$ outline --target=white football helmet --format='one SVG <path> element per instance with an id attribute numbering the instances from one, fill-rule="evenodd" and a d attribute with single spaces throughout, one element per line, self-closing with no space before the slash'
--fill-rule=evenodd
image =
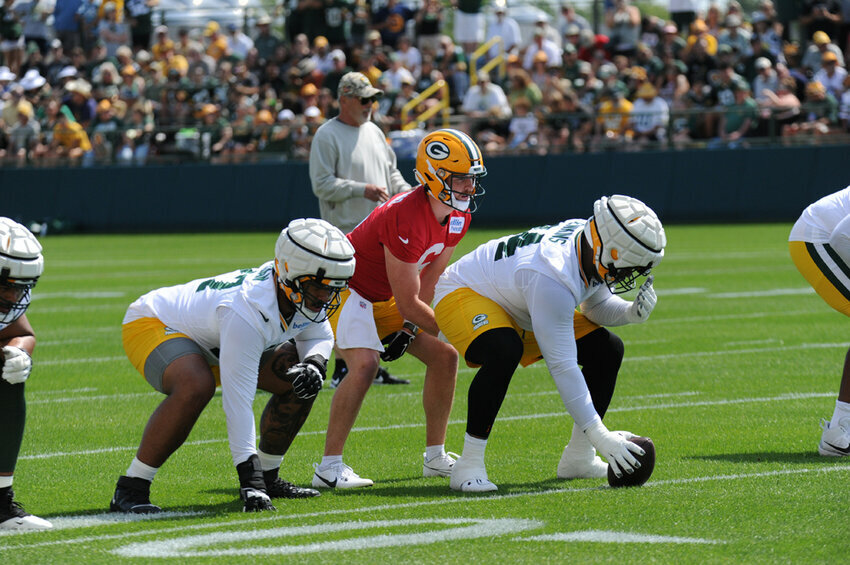
<path id="1" fill-rule="evenodd" d="M 297 310 L 314 322 L 321 322 L 330 317 L 340 304 L 340 293 L 347 288 L 348 282 L 355 270 L 354 249 L 342 231 L 323 220 L 310 218 L 294 220 L 282 231 L 276 243 L 275 256 L 275 273 L 278 284 Z"/>
<path id="2" fill-rule="evenodd" d="M 666 244 L 666 234 L 655 212 L 638 199 L 622 195 L 614 195 L 610 197 L 602 197 L 594 203 L 593 215 L 584 227 L 584 236 L 593 249 L 593 260 L 599 277 L 607 284 L 613 293 L 618 294 L 635 288 L 637 277 L 650 274 L 651 269 L 659 264 L 663 257 Z"/>
<path id="3" fill-rule="evenodd" d="M 10 324 L 24 314 L 30 302 L 30 292 L 43 272 L 44 265 L 41 245 L 32 233 L 24 226 L 6 217 L 0 217 L 0 324 Z"/>

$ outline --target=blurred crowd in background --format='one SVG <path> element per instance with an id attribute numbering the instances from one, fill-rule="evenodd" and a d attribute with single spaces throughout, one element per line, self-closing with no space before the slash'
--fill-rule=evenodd
<path id="1" fill-rule="evenodd" d="M 775 3 L 761 0 L 746 11 L 737 0 L 699 10 L 696 0 L 672 0 L 661 16 L 646 13 L 628 0 L 606 0 L 598 17 L 569 3 L 551 4 L 551 12 L 535 8 L 529 21 L 527 6 L 477 0 L 373 0 L 301 0 L 244 11 L 237 18 L 171 22 L 163 0 L 0 0 L 0 166 L 131 164 L 201 160 L 216 162 L 307 158 L 315 129 L 338 113 L 337 84 L 351 69 L 364 73 L 384 94 L 373 107 L 373 119 L 385 132 L 400 158 L 408 157 L 425 130 L 448 124 L 473 134 L 487 154 L 519 152 L 546 153 L 697 147 L 745 147 L 758 143 L 840 143 L 850 130 L 850 81 L 845 70 L 850 2 L 836 0 Z M 441 81 L 446 85 L 420 100 L 420 94 Z M 475 50 L 495 37 L 500 37 L 480 53 Z M 432 115 L 423 121 L 416 117 L 430 109 Z"/>

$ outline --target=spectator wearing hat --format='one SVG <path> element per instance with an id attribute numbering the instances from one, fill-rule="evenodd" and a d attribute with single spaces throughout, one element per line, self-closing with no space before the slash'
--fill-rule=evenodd
<path id="1" fill-rule="evenodd" d="M 415 33 L 418 49 L 433 56 L 437 51 L 439 47 L 440 38 L 443 33 L 442 29 L 444 18 L 443 5 L 441 0 L 424 0 L 423 6 L 417 11 L 415 18 Z"/>
<path id="2" fill-rule="evenodd" d="M 160 61 L 164 60 L 166 51 L 171 50 L 175 50 L 175 43 L 169 36 L 169 30 L 167 26 L 163 25 L 159 25 L 153 30 L 154 40 L 153 44 L 150 47 L 150 53 L 155 61 Z"/>
<path id="3" fill-rule="evenodd" d="M 712 57 L 716 55 L 718 47 L 717 39 L 709 33 L 709 28 L 703 19 L 695 19 L 690 27 L 690 33 L 687 38 L 685 52 L 682 57 L 689 57 L 691 51 L 696 43 L 701 43 L 701 46 L 708 55 Z"/>
<path id="4" fill-rule="evenodd" d="M 324 36 L 318 36 L 314 39 L 311 57 L 316 67 L 323 76 L 333 68 L 333 62 L 330 55 L 329 40 Z"/>
<path id="5" fill-rule="evenodd" d="M 219 23 L 215 21 L 209 21 L 203 33 L 207 43 L 205 53 L 217 62 L 222 59 L 230 56 L 230 48 L 227 38 L 221 34 Z"/>
<path id="6" fill-rule="evenodd" d="M 241 30 L 237 24 L 231 22 L 227 24 L 227 43 L 231 56 L 238 60 L 245 60 L 250 50 L 254 48 L 254 40 Z"/>
<path id="7" fill-rule="evenodd" d="M 52 138 L 49 148 L 50 153 L 63 160 L 67 160 L 72 165 L 90 166 L 94 161 L 93 149 L 89 138 L 83 126 L 71 118 L 70 113 L 60 110 L 56 115 L 56 122 L 52 132 Z"/>
<path id="8" fill-rule="evenodd" d="M 511 106 L 503 89 L 498 85 L 491 82 L 489 73 L 480 70 L 477 83 L 468 89 L 462 103 L 461 110 L 466 117 L 471 118 L 469 129 L 472 133 L 473 137 L 477 137 L 479 131 L 486 129 L 504 135 L 506 125 L 512 114 Z"/>
<path id="9" fill-rule="evenodd" d="M 272 20 L 267 14 L 263 14 L 256 19 L 255 25 L 257 32 L 253 39 L 260 61 L 268 61 L 272 59 L 278 47 L 283 43 L 281 38 L 277 33 L 271 29 Z"/>
<path id="10" fill-rule="evenodd" d="M 753 37 L 766 47 L 771 54 L 774 61 L 780 62 L 784 62 L 783 45 L 781 24 L 773 22 L 762 10 L 757 10 L 752 13 L 751 20 L 753 27 Z"/>
<path id="11" fill-rule="evenodd" d="M 332 69 L 325 75 L 322 85 L 329 89 L 333 98 L 337 99 L 337 91 L 339 82 L 343 76 L 352 70 L 347 64 L 347 60 L 346 56 L 342 50 L 334 49 L 330 54 L 333 65 Z"/>
<path id="12" fill-rule="evenodd" d="M 545 36 L 545 30 L 536 26 L 531 42 L 526 48 L 522 65 L 527 71 L 532 71 L 537 54 L 541 52 L 546 56 L 545 60 L 547 67 L 560 67 L 563 63 L 560 47 Z"/>
<path id="13" fill-rule="evenodd" d="M 812 37 L 814 33 L 821 31 L 825 33 L 830 37 L 837 37 L 841 27 L 842 17 L 842 8 L 840 0 L 803 0 L 799 19 L 800 23 L 804 28 L 808 37 Z"/>
<path id="14" fill-rule="evenodd" d="M 96 102 L 91 95 L 91 87 L 89 83 L 83 79 L 79 78 L 71 81 L 66 84 L 65 89 L 66 93 L 63 98 L 62 102 L 70 111 L 75 122 L 79 124 L 82 128 L 86 129 L 94 118 L 96 111 Z"/>
<path id="15" fill-rule="evenodd" d="M 131 33 L 131 43 L 134 50 L 143 49 L 147 49 L 151 42 L 151 34 L 153 29 L 152 20 L 153 11 L 159 4 L 159 0 L 124 0 L 125 21 L 129 25 Z"/>
<path id="16" fill-rule="evenodd" d="M 805 110 L 801 120 L 784 126 L 782 132 L 784 137 L 805 136 L 811 136 L 816 137 L 828 134 L 838 125 L 838 102 L 819 81 L 811 81 L 806 85 L 804 102 Z"/>
<path id="17" fill-rule="evenodd" d="M 766 57 L 758 57 L 754 63 L 754 67 L 757 73 L 752 82 L 753 88 L 753 96 L 757 104 L 764 105 L 770 101 L 769 95 L 766 91 L 775 94 L 779 86 L 779 77 L 775 70 L 771 61 Z"/>
<path id="18" fill-rule="evenodd" d="M 822 31 L 817 31 L 812 36 L 812 43 L 807 47 L 805 52 L 801 61 L 801 66 L 805 69 L 809 69 L 812 74 L 820 70 L 823 60 L 823 55 L 828 52 L 834 53 L 839 66 L 844 66 L 845 62 L 843 54 L 838 46 L 832 42 L 829 35 Z"/>
<path id="19" fill-rule="evenodd" d="M 660 37 L 659 42 L 654 49 L 656 55 L 660 57 L 669 56 L 675 59 L 681 59 L 683 52 L 687 46 L 686 41 L 679 34 L 676 24 L 670 23 L 666 23 L 662 28 L 662 34 Z"/>
<path id="20" fill-rule="evenodd" d="M 506 3 L 503 1 L 496 4 L 494 10 L 494 15 L 488 23 L 485 41 L 486 43 L 496 37 L 501 37 L 501 45 L 495 44 L 488 50 L 488 57 L 491 59 L 496 57 L 500 52 L 504 52 L 505 58 L 511 53 L 517 53 L 521 43 L 521 35 L 519 26 L 516 20 L 507 13 Z"/>
<path id="21" fill-rule="evenodd" d="M 630 126 L 630 120 L 633 104 L 626 97 L 622 90 L 614 88 L 605 88 L 600 95 L 601 102 L 598 109 L 595 126 L 595 135 L 592 143 L 596 149 L 607 150 L 621 147 L 628 141 L 632 139 L 633 133 Z"/>
<path id="22" fill-rule="evenodd" d="M 123 124 L 116 114 L 115 109 L 109 99 L 104 98 L 97 104 L 95 116 L 88 129 L 95 161 L 107 164 L 111 163 L 113 159 L 114 148 L 121 140 L 121 132 L 123 128 Z"/>
<path id="23" fill-rule="evenodd" d="M 0 66 L 0 100 L 2 100 L 2 96 L 9 90 L 11 84 L 17 77 L 16 73 L 12 73 L 8 67 L 4 65 L 5 66 Z"/>
<path id="24" fill-rule="evenodd" d="M 726 27 L 718 34 L 718 46 L 727 45 L 735 52 L 738 57 L 749 57 L 751 54 L 751 45 L 750 40 L 753 34 L 747 29 L 742 26 L 742 21 L 739 15 L 733 14 L 726 17 Z"/>
<path id="25" fill-rule="evenodd" d="M 103 15 L 97 27 L 97 36 L 106 44 L 106 53 L 107 57 L 115 57 L 117 49 L 121 46 L 129 46 L 131 39 L 128 25 L 118 19 L 116 4 L 112 2 L 108 2 L 102 6 Z"/>
<path id="26" fill-rule="evenodd" d="M 632 130 L 636 148 L 640 148 L 654 142 L 664 142 L 667 137 L 667 130 L 669 119 L 669 108 L 667 102 L 658 95 L 658 90 L 649 82 L 645 82 L 635 91 L 636 98 L 630 112 L 630 126 Z"/>
<path id="27" fill-rule="evenodd" d="M 9 141 L 8 156 L 13 157 L 21 166 L 25 164 L 38 144 L 41 132 L 40 124 L 35 120 L 32 105 L 19 102 L 16 107 L 17 115 L 17 119 L 10 129 L 8 135 Z"/>
<path id="28" fill-rule="evenodd" d="M 820 82 L 832 96 L 839 100 L 845 89 L 844 84 L 844 80 L 848 73 L 844 67 L 838 64 L 838 59 L 836 54 L 831 51 L 827 51 L 822 56 L 821 68 L 813 76 L 812 80 Z"/>
<path id="29" fill-rule="evenodd" d="M 23 33 L 23 26 L 19 18 L 19 13 L 12 7 L 16 0 L 3 0 L 0 4 L 0 55 L 5 63 L 12 72 L 16 73 L 20 72 L 24 54 L 25 40 Z"/>

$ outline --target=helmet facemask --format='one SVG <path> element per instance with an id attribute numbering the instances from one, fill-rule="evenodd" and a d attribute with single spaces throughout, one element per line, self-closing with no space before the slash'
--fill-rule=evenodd
<path id="1" fill-rule="evenodd" d="M 16 320 L 25 313 L 30 303 L 31 291 L 37 282 L 34 280 L 24 282 L 7 280 L 0 280 L 0 324 L 10 324 Z"/>
<path id="2" fill-rule="evenodd" d="M 435 171 L 432 168 L 432 174 L 442 181 L 443 188 L 438 197 L 441 202 L 458 211 L 471 214 L 477 210 L 478 206 L 475 198 L 484 195 L 485 191 L 481 184 L 480 179 L 487 174 L 483 166 L 474 166 L 469 173 L 454 173 L 441 168 Z M 467 192 L 460 190 L 455 190 L 455 182 L 471 181 L 473 188 L 473 192 Z"/>
<path id="3" fill-rule="evenodd" d="M 347 280 L 335 280 L 321 277 L 325 274 L 321 272 L 317 276 L 303 275 L 292 280 L 282 279 L 279 275 L 277 279 L 280 287 L 295 309 L 308 319 L 316 323 L 320 323 L 331 317 L 340 306 L 340 293 L 348 288 Z"/>

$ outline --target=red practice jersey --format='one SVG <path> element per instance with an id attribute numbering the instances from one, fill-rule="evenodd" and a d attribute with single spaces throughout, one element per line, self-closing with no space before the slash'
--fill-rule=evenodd
<path id="1" fill-rule="evenodd" d="M 392 290 L 387 276 L 384 249 L 389 249 L 392 255 L 404 263 L 416 263 L 420 271 L 439 256 L 445 248 L 456 246 L 469 228 L 469 214 L 453 210 L 444 226 L 434 216 L 429 200 L 430 196 L 422 185 L 411 190 L 395 196 L 377 208 L 352 231 L 347 236 L 355 249 L 356 269 L 349 286 L 371 302 L 385 301 L 392 297 Z"/>

